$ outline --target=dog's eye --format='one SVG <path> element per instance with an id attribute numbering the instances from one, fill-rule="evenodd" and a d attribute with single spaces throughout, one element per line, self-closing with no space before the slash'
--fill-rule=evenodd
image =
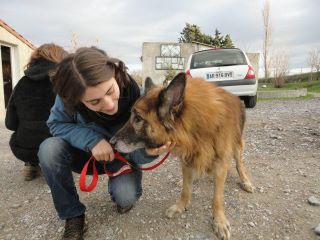
<path id="1" fill-rule="evenodd" d="M 143 118 L 141 116 L 137 115 L 135 115 L 135 119 L 134 117 L 135 122 L 139 122 L 143 121 Z"/>

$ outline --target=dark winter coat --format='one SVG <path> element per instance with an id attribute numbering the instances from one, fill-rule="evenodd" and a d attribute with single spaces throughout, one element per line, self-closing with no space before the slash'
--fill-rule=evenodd
<path id="1" fill-rule="evenodd" d="M 54 68 L 55 63 L 40 59 L 25 71 L 25 76 L 21 78 L 15 87 L 9 101 L 6 114 L 5 122 L 7 129 L 14 131 L 11 137 L 9 144 L 14 155 L 19 159 L 25 162 L 39 163 L 37 155 L 39 146 L 43 140 L 51 136 L 48 128 L 46 124 L 51 108 L 54 103 L 55 96 L 52 90 L 52 85 L 49 77 L 48 72 Z"/>

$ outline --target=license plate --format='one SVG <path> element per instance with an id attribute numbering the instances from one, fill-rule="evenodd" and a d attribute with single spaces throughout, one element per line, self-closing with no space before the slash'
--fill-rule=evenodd
<path id="1" fill-rule="evenodd" d="M 207 73 L 206 75 L 208 80 L 209 79 L 219 79 L 232 78 L 233 76 L 233 72 L 231 71 L 227 71 L 229 72 L 221 72 Z"/>

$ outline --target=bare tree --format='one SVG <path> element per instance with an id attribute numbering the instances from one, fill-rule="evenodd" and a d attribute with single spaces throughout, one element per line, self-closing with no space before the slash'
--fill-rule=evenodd
<path id="1" fill-rule="evenodd" d="M 78 37 L 77 33 L 73 32 L 71 38 L 71 47 L 70 52 L 75 52 L 78 47 Z"/>
<path id="2" fill-rule="evenodd" d="M 98 37 L 94 40 L 93 45 L 94 46 L 95 46 L 99 48 L 101 43 L 101 39 Z"/>
<path id="3" fill-rule="evenodd" d="M 280 88 L 285 84 L 285 78 L 289 71 L 289 57 L 287 49 L 283 48 L 278 48 L 273 51 L 272 60 L 273 60 L 271 66 L 273 69 L 273 83 L 275 87 Z"/>
<path id="4" fill-rule="evenodd" d="M 263 50 L 263 58 L 264 66 L 265 78 L 268 78 L 269 76 L 270 56 L 270 50 L 272 42 L 272 35 L 271 37 L 272 29 L 270 19 L 270 7 L 269 0 L 265 0 L 264 6 L 262 10 L 263 21 L 264 27 L 264 31 Z"/>
<path id="5" fill-rule="evenodd" d="M 316 72 L 317 78 L 318 80 L 320 69 L 320 57 L 319 50 L 317 49 L 311 49 L 308 53 L 308 63 L 310 67 L 310 76 L 309 81 L 313 81 L 313 73 Z"/>
<path id="6" fill-rule="evenodd" d="M 318 52 L 318 60 L 316 66 L 316 74 L 317 72 L 316 80 L 319 80 L 320 70 L 320 61 L 319 50 Z"/>

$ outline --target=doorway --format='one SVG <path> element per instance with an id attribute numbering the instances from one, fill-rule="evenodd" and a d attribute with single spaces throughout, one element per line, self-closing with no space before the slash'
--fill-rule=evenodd
<path id="1" fill-rule="evenodd" d="M 6 46 L 1 45 L 1 52 L 2 66 L 3 84 L 4 92 L 5 108 L 7 107 L 9 99 L 12 93 L 12 72 L 11 53 L 11 48 Z"/>

